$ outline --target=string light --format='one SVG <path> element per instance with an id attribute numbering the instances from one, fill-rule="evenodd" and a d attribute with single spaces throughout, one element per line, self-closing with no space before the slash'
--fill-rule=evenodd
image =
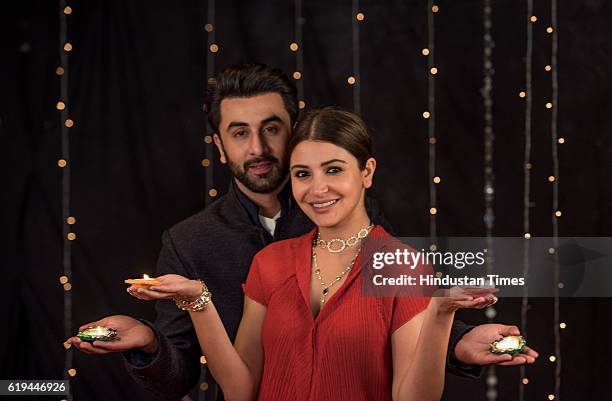
<path id="1" fill-rule="evenodd" d="M 556 179 L 555 176 L 552 175 L 548 177 L 548 181 L 552 183 L 553 181 L 554 183 Z"/>
<path id="2" fill-rule="evenodd" d="M 439 12 L 439 6 L 437 5 L 433 5 L 431 8 L 432 12 L 435 13 Z"/>
<path id="3" fill-rule="evenodd" d="M 526 384 L 525 385 L 529 383 L 529 382 L 528 378 L 523 378 L 522 380 L 522 384 Z"/>
<path id="4" fill-rule="evenodd" d="M 200 364 L 205 365 L 207 362 L 206 358 L 203 354 L 200 358 Z"/>
<path id="5" fill-rule="evenodd" d="M 553 355 L 552 354 L 549 358 L 550 363 L 551 362 L 555 362 L 556 361 L 556 357 Z"/>
<path id="6" fill-rule="evenodd" d="M 430 208 L 430 214 L 433 215 L 437 214 L 437 209 L 435 207 L 431 207 L 433 208 Z"/>
<path id="7" fill-rule="evenodd" d="M 77 372 L 76 369 L 72 368 L 68 370 L 68 375 L 72 377 L 76 376 Z"/>
<path id="8" fill-rule="evenodd" d="M 56 75 L 61 76 L 65 73 L 65 72 L 64 68 L 60 66 L 61 67 L 57 67 L 55 71 Z"/>
<path id="9" fill-rule="evenodd" d="M 365 17 L 363 13 L 359 12 L 360 5 L 359 4 L 359 0 L 352 0 L 352 15 L 357 15 L 358 17 L 352 20 L 352 74 L 347 81 L 352 87 L 353 107 L 353 111 L 357 114 L 361 114 L 360 65 L 360 23 Z M 359 17 L 360 13 L 362 17 L 361 21 Z"/>
<path id="10" fill-rule="evenodd" d="M 555 397 L 553 394 L 549 394 L 548 397 L 549 400 L 552 401 L 556 398 Z"/>
<path id="11" fill-rule="evenodd" d="M 65 120 L 64 125 L 68 128 L 72 128 L 74 125 L 74 121 L 71 119 L 69 118 Z"/>
<path id="12" fill-rule="evenodd" d="M 59 281 L 62 285 L 67 283 L 68 281 L 68 277 L 64 276 L 61 276 L 59 279 Z"/>
<path id="13" fill-rule="evenodd" d="M 559 137 L 561 138 L 558 138 L 558 142 L 559 144 L 563 144 L 565 143 L 565 139 L 563 137 Z"/>
<path id="14" fill-rule="evenodd" d="M 59 162 L 57 163 L 60 168 L 63 168 L 67 166 L 67 161 L 65 159 L 61 159 L 57 161 Z"/>
<path id="15" fill-rule="evenodd" d="M 524 148 L 523 191 L 523 230 L 525 239 L 531 238 L 530 230 L 531 182 L 531 175 L 532 109 L 532 92 L 533 38 L 533 23 L 537 22 L 537 17 L 533 13 L 533 0 L 526 0 L 528 21 L 526 24 L 526 44 L 525 67 L 525 84 L 524 91 L 519 94 L 520 98 L 525 98 L 524 131 Z M 523 336 L 527 336 L 528 286 L 523 286 L 521 305 L 521 332 Z M 523 242 L 523 268 L 522 277 L 529 277 L 529 253 L 531 240 Z M 521 382 L 519 386 L 519 401 L 524 401 L 525 397 L 525 385 Z M 525 377 L 526 370 L 525 365 L 520 365 L 520 377 Z"/>
<path id="16" fill-rule="evenodd" d="M 547 102 L 545 106 L 547 109 L 551 109 L 553 106 L 554 105 L 550 102 Z"/>
<path id="17" fill-rule="evenodd" d="M 63 48 L 66 52 L 68 52 L 72 51 L 73 47 L 71 43 L 67 42 L 67 44 L 66 42 Z"/>
<path id="18" fill-rule="evenodd" d="M 299 109 L 305 109 L 305 101 L 304 103 L 305 96 L 303 74 L 305 72 L 304 63 L 304 58 L 303 49 L 296 44 L 303 42 L 302 36 L 303 32 L 303 26 L 305 21 L 302 15 L 303 9 L 302 0 L 294 0 L 294 41 L 290 46 L 290 50 L 295 54 L 295 71 L 293 75 L 296 82 Z"/>
<path id="19" fill-rule="evenodd" d="M 441 181 L 440 177 L 436 176 L 435 178 L 434 176 L 433 182 L 437 184 L 439 184 Z"/>
<path id="20" fill-rule="evenodd" d="M 546 32 L 550 34 L 553 33 L 554 29 L 553 28 L 549 26 L 548 28 L 547 26 Z"/>
<path id="21" fill-rule="evenodd" d="M 210 385 L 206 382 L 202 382 L 200 385 L 200 389 L 201 391 L 205 391 L 208 390 L 209 386 Z"/>
<path id="22" fill-rule="evenodd" d="M 494 43 L 492 33 L 492 0 L 484 0 L 483 5 L 483 84 L 481 89 L 484 111 L 483 121 L 484 157 L 484 184 L 483 193 L 485 205 L 483 219 L 485 226 L 486 245 L 488 250 L 485 268 L 487 274 L 493 274 L 494 256 L 493 230 L 494 226 L 494 210 L 493 206 L 495 189 L 494 182 L 494 141 L 493 118 L 493 99 L 492 95 L 493 85 L 493 55 Z M 498 395 L 497 386 L 498 380 L 495 366 L 490 364 L 487 368 L 487 389 L 486 394 L 488 401 L 495 401 Z M 497 312 L 493 305 L 484 310 L 488 323 L 493 323 Z"/>
<path id="23" fill-rule="evenodd" d="M 422 55 L 426 56 L 430 54 L 430 53 L 429 49 L 425 48 L 424 49 L 423 48 L 421 52 L 422 54 Z"/>
<path id="24" fill-rule="evenodd" d="M 215 80 L 214 76 L 215 68 L 215 57 L 219 50 L 219 46 L 216 41 L 215 18 L 215 8 L 216 4 L 215 0 L 207 0 L 206 20 L 204 25 L 206 48 L 210 51 L 205 51 L 206 61 L 206 74 L 205 79 L 208 85 L 215 85 Z M 214 163 L 210 162 L 214 159 L 213 133 L 211 128 L 205 122 L 205 127 L 206 133 L 204 137 L 205 149 L 205 155 L 200 164 L 205 168 L 205 185 L 207 194 L 213 191 L 214 181 Z M 208 207 L 215 197 L 208 196 L 204 196 L 204 205 Z M 208 109 L 204 112 L 210 112 Z"/>
<path id="25" fill-rule="evenodd" d="M 72 8 L 70 6 L 66 6 L 63 10 L 63 11 L 65 15 L 69 15 L 72 14 Z"/>
<path id="26" fill-rule="evenodd" d="M 550 65 L 546 65 L 544 69 L 546 70 L 544 71 L 550 72 L 552 68 Z"/>
<path id="27" fill-rule="evenodd" d="M 56 108 L 58 110 L 64 110 L 65 108 L 65 103 L 60 101 L 58 103 L 57 101 Z"/>
<path id="28" fill-rule="evenodd" d="M 436 75 L 438 71 L 439 70 L 435 67 L 433 67 L 430 70 L 430 72 L 432 75 Z"/>
<path id="29" fill-rule="evenodd" d="M 210 197 L 216 197 L 218 193 L 216 189 L 213 188 L 209 190 L 209 193 L 208 191 Z"/>
<path id="30" fill-rule="evenodd" d="M 74 241 L 76 238 L 76 234 L 72 232 L 71 232 L 67 234 L 67 239 L 70 241 Z"/>
<path id="31" fill-rule="evenodd" d="M 563 322 L 559 324 L 559 326 L 561 329 L 565 329 L 567 327 L 566 323 Z"/>
<path id="32" fill-rule="evenodd" d="M 430 112 L 426 111 L 422 113 L 423 118 L 428 119 L 429 119 L 431 115 Z"/>
<path id="33" fill-rule="evenodd" d="M 356 18 L 359 21 L 363 21 L 365 19 L 365 15 L 364 14 L 360 12 L 361 13 L 357 13 Z"/>

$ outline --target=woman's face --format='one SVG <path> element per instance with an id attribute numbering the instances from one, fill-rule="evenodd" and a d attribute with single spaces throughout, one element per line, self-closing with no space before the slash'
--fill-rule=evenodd
<path id="1" fill-rule="evenodd" d="M 364 208 L 363 199 L 365 189 L 372 185 L 372 178 L 375 167 L 375 161 L 372 157 L 367 161 L 365 170 L 360 170 L 357 160 L 350 152 L 332 143 L 319 141 L 303 141 L 294 148 L 290 160 L 290 169 L 292 189 L 294 197 L 305 214 L 319 227 L 333 227 L 351 217 L 360 208 Z"/>

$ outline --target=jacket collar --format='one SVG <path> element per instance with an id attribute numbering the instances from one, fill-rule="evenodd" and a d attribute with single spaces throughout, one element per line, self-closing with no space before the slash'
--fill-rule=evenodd
<path id="1" fill-rule="evenodd" d="M 235 182 L 235 179 L 232 178 L 230 184 L 230 192 L 234 192 L 240 203 L 247 213 L 252 224 L 256 226 L 261 226 L 261 223 L 259 219 L 259 208 L 247 195 L 243 193 Z M 277 196 L 281 205 L 281 216 L 286 216 L 293 207 L 294 202 L 292 196 L 290 183 L 287 182 Z"/>

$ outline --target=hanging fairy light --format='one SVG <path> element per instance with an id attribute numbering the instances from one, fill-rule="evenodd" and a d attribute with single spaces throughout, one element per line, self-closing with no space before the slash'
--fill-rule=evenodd
<path id="1" fill-rule="evenodd" d="M 523 169 L 523 231 L 525 240 L 523 243 L 523 277 L 528 277 L 529 268 L 530 230 L 530 214 L 531 194 L 530 190 L 531 174 L 532 165 L 531 161 L 532 101 L 532 69 L 533 47 L 533 24 L 537 21 L 537 17 L 533 13 L 533 0 L 526 0 L 527 10 L 526 33 L 525 79 L 524 96 L 525 100 L 524 133 L 525 139 Z M 527 327 L 528 291 L 527 286 L 523 286 L 523 290 L 521 306 L 521 331 L 524 336 L 527 336 Z M 525 393 L 525 382 L 522 380 L 519 383 L 519 401 L 524 401 Z M 525 378 L 526 374 L 526 369 L 525 365 L 521 365 L 520 370 L 520 375 L 521 379 Z"/>
<path id="2" fill-rule="evenodd" d="M 435 22 L 434 17 L 440 10 L 439 6 L 434 4 L 433 0 L 428 0 L 427 11 L 427 47 L 420 52 L 427 57 L 428 106 L 428 108 L 422 114 L 423 118 L 427 121 L 428 142 L 429 146 L 428 153 L 429 193 L 430 197 L 429 218 L 429 228 L 432 245 L 435 245 L 437 235 L 436 216 L 438 214 L 436 181 L 440 181 L 436 173 L 436 148 L 437 140 L 435 134 L 435 77 L 439 72 L 437 67 L 435 67 L 434 51 L 435 37 Z"/>
<path id="3" fill-rule="evenodd" d="M 352 63 L 353 75 L 347 78 L 348 84 L 352 86 L 353 94 L 353 109 L 356 114 L 361 114 L 361 100 L 360 56 L 360 34 L 359 25 L 365 20 L 365 14 L 359 11 L 359 0 L 352 0 Z"/>
<path id="4" fill-rule="evenodd" d="M 551 78 L 552 94 L 551 109 L 551 137 L 553 172 L 555 179 L 552 183 L 552 220 L 553 248 L 557 250 L 559 243 L 559 230 L 558 221 L 562 214 L 559 208 L 559 157 L 558 146 L 564 143 L 564 139 L 558 137 L 558 62 L 557 55 L 558 51 L 557 18 L 557 0 L 551 0 L 551 25 L 545 31 L 551 35 L 551 64 L 546 66 L 547 71 L 552 71 Z M 551 356 L 551 362 L 555 362 L 554 399 L 560 401 L 561 373 L 561 335 L 560 330 L 566 327 L 565 323 L 560 322 L 560 304 L 559 291 L 561 287 L 559 268 L 558 252 L 552 253 L 554 269 L 553 279 L 554 297 L 554 331 L 555 355 Z"/>
<path id="5" fill-rule="evenodd" d="M 298 105 L 299 109 L 303 109 L 305 107 L 304 94 L 304 84 L 303 80 L 304 76 L 304 68 L 302 38 L 304 19 L 302 15 L 302 0 L 294 0 L 294 42 L 291 42 L 290 49 L 295 55 L 295 70 L 292 75 L 295 81 L 298 94 Z"/>
<path id="6" fill-rule="evenodd" d="M 68 16 L 73 13 L 73 9 L 66 4 L 66 0 L 59 0 L 59 56 L 60 64 L 55 70 L 55 74 L 59 77 L 60 97 L 55 106 L 59 113 L 59 123 L 61 142 L 61 158 L 57 164 L 61 171 L 61 198 L 63 245 L 62 260 L 62 274 L 59 280 L 63 290 L 64 310 L 64 339 L 72 336 L 72 294 L 71 290 L 73 286 L 72 279 L 72 244 L 77 237 L 73 230 L 76 220 L 70 211 L 71 205 L 70 195 L 71 191 L 70 137 L 70 132 L 76 123 L 70 118 L 69 79 L 69 53 L 73 50 L 73 46 L 68 39 Z M 65 353 L 63 379 L 69 379 L 76 376 L 76 371 L 73 367 L 73 350 L 69 347 L 64 345 Z M 67 396 L 67 400 L 72 400 L 72 396 Z"/>
<path id="7" fill-rule="evenodd" d="M 215 69 L 215 56 L 220 51 L 220 47 L 215 38 L 215 0 L 208 0 L 207 5 L 207 23 L 203 26 L 207 36 L 206 57 L 206 64 L 207 84 L 212 82 Z M 201 161 L 201 165 L 205 168 L 205 183 L 206 187 L 205 206 L 207 206 L 217 197 L 217 191 L 214 187 L 214 163 L 210 162 L 214 159 L 214 148 L 212 136 L 214 135 L 211 128 L 206 123 L 206 133 L 204 140 L 206 145 L 205 150 L 205 158 Z M 208 110 L 203 111 L 208 112 Z"/>
<path id="8" fill-rule="evenodd" d="M 483 84 L 481 91 L 484 110 L 483 126 L 484 140 L 484 187 L 483 192 L 485 208 L 483 218 L 485 226 L 486 246 L 487 252 L 485 268 L 487 274 L 493 274 L 494 254 L 493 234 L 494 222 L 494 210 L 493 206 L 495 189 L 493 164 L 494 152 L 493 107 L 492 91 L 494 70 L 492 56 L 494 45 L 492 34 L 492 0 L 484 0 L 483 11 Z M 498 379 L 495 365 L 488 365 L 486 381 L 487 387 L 486 396 L 488 401 L 497 401 L 498 394 L 497 387 Z M 484 311 L 489 323 L 493 323 L 497 312 L 494 306 L 490 306 Z"/>

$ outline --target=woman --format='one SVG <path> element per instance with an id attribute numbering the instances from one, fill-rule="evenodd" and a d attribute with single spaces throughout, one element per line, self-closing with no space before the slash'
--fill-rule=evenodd
<path id="1" fill-rule="evenodd" d="M 310 111 L 300 120 L 289 143 L 290 169 L 293 195 L 302 210 L 318 226 L 303 237 L 273 243 L 255 256 L 244 288 L 245 298 L 243 315 L 234 346 L 230 341 L 203 282 L 174 275 L 158 277 L 162 285 L 151 287 L 154 293 L 131 288 L 127 291 L 140 299 L 175 299 L 178 307 L 189 311 L 209 369 L 221 387 L 227 400 L 335 400 L 438 400 L 442 395 L 447 346 L 455 309 L 466 307 L 485 307 L 494 301 L 462 294 L 451 297 L 364 297 L 361 292 L 361 244 L 366 237 L 387 238 L 391 236 L 380 227 L 372 226 L 364 205 L 365 192 L 372 184 L 377 162 L 372 156 L 371 139 L 361 119 L 354 114 L 337 108 L 329 107 Z"/>

